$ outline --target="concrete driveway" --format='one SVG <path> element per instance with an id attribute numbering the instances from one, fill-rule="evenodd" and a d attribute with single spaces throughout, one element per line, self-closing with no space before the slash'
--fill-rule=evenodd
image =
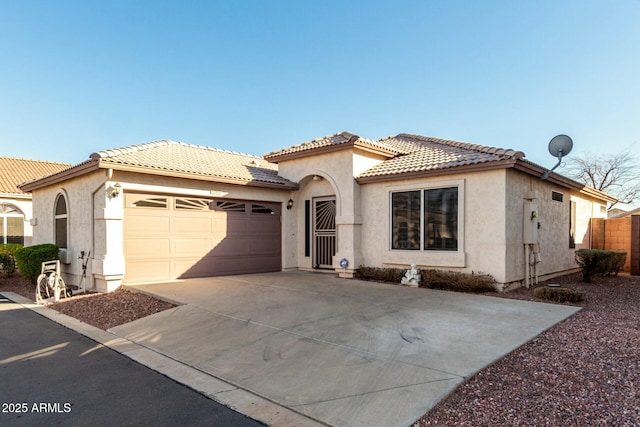
<path id="1" fill-rule="evenodd" d="M 341 279 L 329 274 L 290 272 L 194 279 L 177 282 L 138 286 L 139 290 L 182 304 L 176 308 L 115 328 L 111 332 L 326 424 L 344 426 L 406 426 L 428 411 L 470 376 L 575 312 L 579 308 Z"/>

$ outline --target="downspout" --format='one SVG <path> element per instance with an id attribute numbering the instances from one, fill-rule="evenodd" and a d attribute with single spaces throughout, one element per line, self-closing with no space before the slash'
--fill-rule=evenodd
<path id="1" fill-rule="evenodd" d="M 91 194 L 91 219 L 90 223 L 91 233 L 91 252 L 92 260 L 94 260 L 96 252 L 95 251 L 95 196 L 99 190 L 104 188 L 105 184 L 112 179 L 113 173 L 113 169 L 110 168 L 106 169 L 107 173 L 105 180 L 101 182 Z M 93 278 L 93 264 L 91 273 Z M 92 281 L 92 285 L 96 286 L 95 285 Z"/>

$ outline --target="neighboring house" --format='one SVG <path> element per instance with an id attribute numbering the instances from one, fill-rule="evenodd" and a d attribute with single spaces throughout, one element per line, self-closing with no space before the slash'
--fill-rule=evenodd
<path id="1" fill-rule="evenodd" d="M 0 157 L 0 244 L 13 243 L 24 245 L 31 245 L 32 227 L 29 221 L 32 215 L 31 194 L 25 192 L 18 188 L 18 184 L 32 179 L 51 174 L 72 166 L 68 164 L 4 157 Z"/>
<path id="2" fill-rule="evenodd" d="M 63 172 L 21 184 L 22 189 L 33 193 L 36 243 L 53 242 L 64 248 L 65 276 L 73 284 L 82 275 L 78 254 L 91 252 L 86 285 L 99 291 L 110 291 L 121 285 L 203 276 L 298 269 L 335 269 L 342 277 L 350 277 L 359 265 L 408 268 L 413 262 L 419 267 L 491 274 L 501 285 L 520 284 L 528 277 L 553 275 L 575 269 L 574 248 L 590 247 L 590 217 L 606 217 L 606 204 L 616 199 L 553 172 L 547 180 L 540 180 L 546 169 L 524 159 L 522 152 L 405 134 L 374 141 L 344 132 L 266 154 L 263 158 L 169 141 L 161 141 L 94 153 L 89 160 Z"/>

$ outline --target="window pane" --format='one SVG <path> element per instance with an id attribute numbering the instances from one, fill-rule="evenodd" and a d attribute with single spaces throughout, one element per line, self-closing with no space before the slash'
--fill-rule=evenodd
<path id="1" fill-rule="evenodd" d="M 192 210 L 209 210 L 209 205 L 212 201 L 208 199 L 192 198 L 175 198 L 175 209 Z"/>
<path id="2" fill-rule="evenodd" d="M 156 198 L 152 198 L 142 199 L 136 201 L 130 205 L 130 207 L 151 208 L 155 208 L 166 209 L 168 206 L 168 199 L 165 197 L 160 197 Z"/>
<path id="3" fill-rule="evenodd" d="M 457 234 L 458 224 L 458 190 L 456 186 L 451 188 L 425 190 L 425 209 L 424 213 L 425 217 L 425 249 L 430 250 L 445 250 L 456 251 L 458 238 Z"/>
<path id="4" fill-rule="evenodd" d="M 55 211 L 55 215 L 59 215 L 66 214 L 67 212 L 66 204 L 65 199 L 63 196 L 59 196 L 56 202 Z"/>
<path id="5" fill-rule="evenodd" d="M 56 240 L 55 244 L 60 248 L 67 248 L 67 218 L 66 217 L 62 218 L 55 218 L 55 232 Z"/>
<path id="6" fill-rule="evenodd" d="M 24 244 L 24 222 L 23 218 L 19 217 L 6 217 L 7 225 L 7 243 Z"/>
<path id="7" fill-rule="evenodd" d="M 420 204 L 420 191 L 403 192 L 392 193 L 392 249 L 411 249 L 420 250 L 420 213 L 421 209 Z"/>

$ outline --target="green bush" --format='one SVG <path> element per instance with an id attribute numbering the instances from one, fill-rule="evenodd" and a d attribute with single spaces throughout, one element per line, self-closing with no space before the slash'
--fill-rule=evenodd
<path id="1" fill-rule="evenodd" d="M 19 244 L 14 244 L 10 243 L 8 244 L 0 244 L 0 253 L 9 253 L 13 255 L 14 254 L 16 250 L 21 249 L 23 246 Z"/>
<path id="2" fill-rule="evenodd" d="M 0 268 L 6 273 L 8 277 L 12 277 L 14 275 L 16 268 L 16 262 L 14 256 L 14 252 L 18 249 L 22 248 L 22 245 L 16 244 L 2 244 L 0 247 Z"/>
<path id="3" fill-rule="evenodd" d="M 581 269 L 584 282 L 590 282 L 592 277 L 596 274 L 607 275 L 617 275 L 623 268 L 626 261 L 626 252 L 600 250 L 594 249 L 580 249 L 575 251 L 575 259 Z"/>
<path id="4" fill-rule="evenodd" d="M 17 262 L 17 266 L 23 278 L 35 285 L 37 278 L 41 271 L 41 266 L 42 262 L 59 259 L 58 248 L 55 244 L 42 244 L 41 245 L 29 246 L 16 250 L 14 255 Z"/>
<path id="5" fill-rule="evenodd" d="M 12 277 L 14 274 L 16 269 L 16 265 L 14 257 L 9 253 L 0 253 L 0 268 L 5 271 L 8 277 Z"/>
<path id="6" fill-rule="evenodd" d="M 457 272 L 434 270 L 419 270 L 421 278 L 421 286 L 436 289 L 464 292 L 481 293 L 495 291 L 495 281 L 491 276 L 483 274 L 468 274 Z M 376 281 L 392 283 L 400 283 L 404 276 L 407 269 L 395 268 L 385 268 L 361 266 L 355 272 L 355 279 Z"/>
<path id="7" fill-rule="evenodd" d="M 534 294 L 536 298 L 562 303 L 566 302 L 571 303 L 576 303 L 582 301 L 584 294 L 579 291 L 571 289 L 558 287 L 550 287 L 546 286 L 534 289 Z"/>
<path id="8" fill-rule="evenodd" d="M 373 267 L 361 266 L 356 269 L 355 274 L 356 279 L 373 281 L 377 281 L 395 283 L 400 283 L 405 274 L 406 270 L 397 268 L 383 268 Z"/>
<path id="9" fill-rule="evenodd" d="M 434 270 L 422 270 L 422 285 L 434 289 L 439 289 L 459 292 L 476 293 L 482 293 L 496 291 L 495 281 L 492 276 L 485 274 L 469 274 L 457 272 Z"/>

